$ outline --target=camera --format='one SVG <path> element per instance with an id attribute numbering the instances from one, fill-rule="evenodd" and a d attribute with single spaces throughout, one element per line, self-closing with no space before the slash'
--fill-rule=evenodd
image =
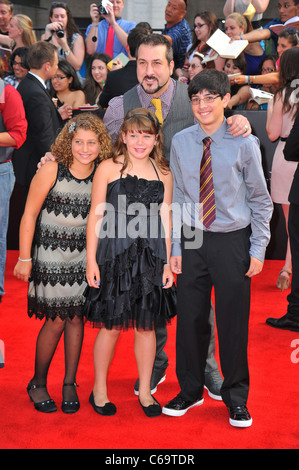
<path id="1" fill-rule="evenodd" d="M 104 6 L 103 6 L 102 2 L 101 2 L 98 7 L 98 9 L 99 13 L 103 15 L 107 15 L 108 13 Z"/>
<path id="2" fill-rule="evenodd" d="M 98 10 L 100 14 L 104 15 L 108 15 L 109 13 L 107 9 L 105 8 L 107 4 L 110 4 L 112 6 L 114 5 L 108 0 L 102 0 L 98 6 Z"/>
<path id="3" fill-rule="evenodd" d="M 57 30 L 56 33 L 57 37 L 62 38 L 65 36 L 65 33 L 63 29 L 59 29 L 61 30 Z"/>

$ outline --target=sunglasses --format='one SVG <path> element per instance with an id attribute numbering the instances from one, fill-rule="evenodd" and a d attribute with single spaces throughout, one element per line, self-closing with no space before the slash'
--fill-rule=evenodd
<path id="1" fill-rule="evenodd" d="M 17 65 L 23 68 L 27 69 L 28 67 L 25 66 L 27 65 L 22 62 L 18 62 L 14 61 L 13 60 L 12 65 L 16 65 L 15 66 Z"/>
<path id="2" fill-rule="evenodd" d="M 288 27 L 283 29 L 285 30 L 290 34 L 295 34 L 299 31 L 298 30 L 292 27 Z"/>
<path id="3" fill-rule="evenodd" d="M 67 3 L 63 2 L 52 2 L 52 4 L 51 4 L 53 8 L 55 8 L 60 7 L 65 8 L 67 7 Z"/>
<path id="4" fill-rule="evenodd" d="M 299 30 L 292 27 L 287 27 L 286 29 L 285 27 L 283 31 L 286 31 L 288 34 L 293 36 L 293 34 L 296 38 L 296 41 L 298 45 L 299 43 Z"/>

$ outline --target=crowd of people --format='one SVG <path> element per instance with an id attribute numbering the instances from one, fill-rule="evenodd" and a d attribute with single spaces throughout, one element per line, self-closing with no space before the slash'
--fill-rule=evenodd
<path id="1" fill-rule="evenodd" d="M 261 273 L 270 236 L 273 202 L 282 205 L 288 236 L 286 258 L 276 285 L 282 291 L 290 288 L 288 312 L 281 318 L 267 318 L 267 325 L 299 331 L 298 266 L 295 262 L 299 245 L 296 212 L 298 202 L 294 192 L 299 154 L 287 145 L 288 136 L 295 133 L 299 107 L 295 91 L 296 81 L 299 77 L 299 1 L 278 2 L 278 17 L 262 28 L 261 20 L 270 1 L 226 0 L 223 4 L 224 23 L 211 11 L 196 12 L 191 27 L 186 19 L 188 0 L 169 0 L 165 9 L 165 27 L 155 34 L 150 25 L 122 19 L 124 0 L 110 0 L 101 13 L 97 4 L 90 4 L 90 23 L 84 36 L 76 25 L 70 8 L 63 2 L 52 2 L 44 34 L 37 41 L 32 22 L 26 15 L 14 15 L 13 5 L 7 0 L 0 0 L 0 42 L 3 46 L 1 65 L 0 136 L 0 302 L 3 297 L 9 204 L 15 181 L 24 189 L 24 211 L 20 224 L 19 257 L 13 274 L 28 284 L 28 315 L 45 320 L 37 339 L 35 370 L 26 390 L 36 410 L 47 414 L 58 410 L 47 389 L 48 370 L 63 332 L 65 347 L 65 374 L 63 382 L 62 412 L 75 413 L 81 408 L 77 392 L 77 372 L 86 320 L 100 329 L 94 347 L 94 386 L 88 401 L 99 415 L 114 415 L 118 408 L 109 399 L 108 373 L 121 329 L 134 328 L 134 348 L 138 372 L 134 391 L 146 416 L 183 416 L 189 409 L 203 404 L 203 389 L 228 407 L 230 425 L 238 427 L 251 427 L 252 419 L 247 407 L 249 380 L 247 353 L 251 277 Z M 166 353 L 167 323 L 177 316 L 176 371 L 181 393 L 162 407 L 153 395 L 166 376 L 168 358 Z M 237 110 L 267 110 L 266 130 L 271 141 L 279 140 L 273 160 L 271 188 L 266 185 L 258 139 L 251 134 L 250 120 Z M 206 43 L 220 26 L 232 41 L 248 39 L 246 50 L 234 58 L 223 58 Z M 269 93 L 266 103 L 256 102 L 252 90 L 261 90 Z M 215 358 L 215 333 L 216 323 L 219 341 L 220 367 Z M 279 32 L 270 26 L 287 23 Z M 212 286 L 215 290 L 215 309 L 211 299 Z M 143 208 L 136 223 L 136 208 Z M 226 117 L 226 109 L 237 111 Z M 125 65 L 119 58 L 127 56 Z"/>

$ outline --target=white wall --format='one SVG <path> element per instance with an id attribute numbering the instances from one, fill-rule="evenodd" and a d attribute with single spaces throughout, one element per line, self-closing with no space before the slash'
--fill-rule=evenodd
<path id="1" fill-rule="evenodd" d="M 165 22 L 164 13 L 165 15 L 165 7 L 167 3 L 167 0 L 155 0 L 151 1 L 147 0 L 125 0 L 125 5 L 122 16 L 123 18 L 129 20 L 137 22 L 135 23 L 146 21 L 150 24 L 153 29 L 163 29 Z"/>

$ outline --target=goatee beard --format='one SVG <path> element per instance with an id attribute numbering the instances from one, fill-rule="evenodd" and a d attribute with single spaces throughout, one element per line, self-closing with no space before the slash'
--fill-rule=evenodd
<path id="1" fill-rule="evenodd" d="M 145 79 L 149 79 L 152 77 L 148 77 L 148 76 L 143 79 L 142 83 L 140 83 L 140 84 L 144 91 L 148 94 L 155 94 L 159 91 L 165 86 L 167 82 L 162 85 L 159 84 L 159 82 L 158 82 L 158 86 L 154 89 L 146 90 L 143 84 L 143 82 Z"/>

